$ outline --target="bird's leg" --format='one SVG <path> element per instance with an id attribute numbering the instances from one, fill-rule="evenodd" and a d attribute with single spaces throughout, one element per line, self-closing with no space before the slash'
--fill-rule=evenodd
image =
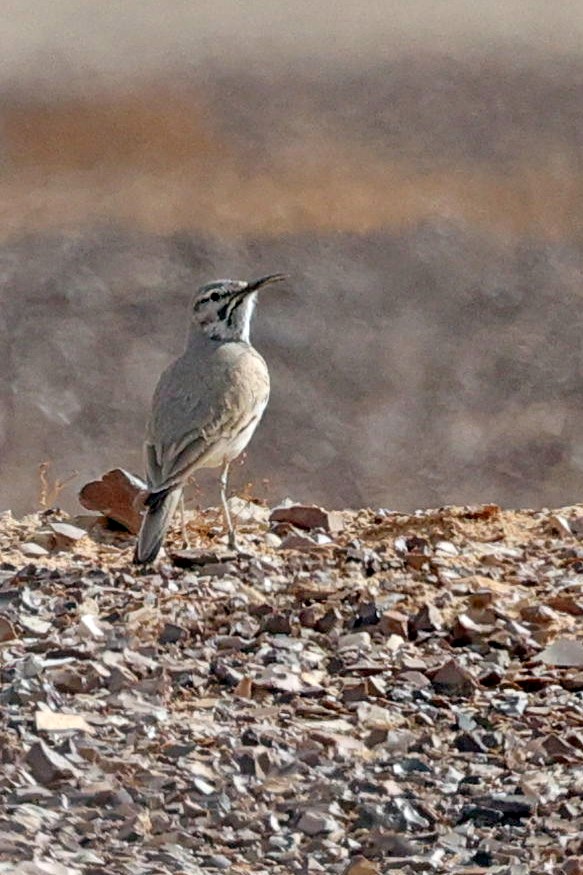
<path id="1" fill-rule="evenodd" d="M 189 549 L 190 545 L 186 526 L 185 515 L 185 510 L 184 493 L 181 493 L 180 504 L 181 531 L 183 542 L 183 546 L 185 549 Z"/>
<path id="2" fill-rule="evenodd" d="M 233 526 L 230 513 L 227 502 L 227 490 L 228 478 L 229 462 L 225 461 L 221 472 L 220 483 L 220 488 L 221 500 L 226 524 L 228 531 L 228 545 L 230 549 L 237 549 L 235 530 Z"/>

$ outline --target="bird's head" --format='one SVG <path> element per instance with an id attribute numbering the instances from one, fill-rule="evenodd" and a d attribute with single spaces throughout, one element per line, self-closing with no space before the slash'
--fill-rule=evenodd
<path id="1" fill-rule="evenodd" d="M 226 279 L 219 280 L 206 284 L 199 289 L 192 303 L 192 319 L 195 326 L 211 339 L 219 341 L 233 341 L 238 340 L 249 341 L 249 331 L 251 319 L 255 305 L 257 291 L 272 283 L 285 279 L 284 274 L 272 274 L 250 282 Z"/>

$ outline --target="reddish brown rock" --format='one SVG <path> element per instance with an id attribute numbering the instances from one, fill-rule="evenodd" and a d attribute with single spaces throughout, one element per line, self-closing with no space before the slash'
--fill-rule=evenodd
<path id="1" fill-rule="evenodd" d="M 406 639 L 408 635 L 408 616 L 396 610 L 388 610 L 382 613 L 377 629 L 386 635 L 396 634 Z"/>
<path id="2" fill-rule="evenodd" d="M 454 659 L 451 659 L 438 669 L 432 677 L 432 683 L 436 690 L 445 694 L 455 696 L 462 696 L 467 697 L 472 695 L 477 685 L 477 683 L 469 672 Z"/>
<path id="3" fill-rule="evenodd" d="M 440 611 L 433 605 L 429 604 L 422 607 L 419 611 L 412 619 L 412 626 L 415 632 L 431 632 L 438 631 L 442 626 L 442 619 Z"/>
<path id="4" fill-rule="evenodd" d="M 8 641 L 16 638 L 16 634 L 13 626 L 6 617 L 0 616 L 0 642 Z"/>
<path id="5" fill-rule="evenodd" d="M 315 505 L 307 506 L 298 504 L 287 507 L 277 507 L 270 514 L 269 521 L 276 523 L 288 523 L 299 528 L 307 530 L 320 528 L 332 534 L 338 533 L 344 529 L 344 522 L 342 514 L 336 511 L 327 511 Z"/>
<path id="6" fill-rule="evenodd" d="M 126 528 L 130 532 L 135 534 L 139 531 L 141 520 L 140 512 L 147 492 L 146 484 L 138 478 L 119 468 L 107 472 L 101 479 L 87 483 L 81 490 L 79 494 L 79 501 L 86 509 L 96 511 Z"/>

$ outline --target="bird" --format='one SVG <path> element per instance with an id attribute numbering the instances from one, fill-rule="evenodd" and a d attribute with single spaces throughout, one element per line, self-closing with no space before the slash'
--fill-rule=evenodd
<path id="1" fill-rule="evenodd" d="M 250 326 L 259 290 L 287 278 L 285 274 L 275 273 L 250 281 L 220 279 L 201 286 L 191 301 L 186 345 L 182 354 L 162 373 L 154 393 L 144 444 L 147 491 L 144 512 L 133 558 L 135 564 L 150 564 L 156 559 L 176 509 L 183 500 L 183 488 L 197 469 L 221 467 L 220 492 L 230 549 L 238 549 L 235 532 L 227 502 L 228 473 L 230 464 L 247 446 L 266 408 L 270 391 L 269 371 L 263 358 L 250 342 Z"/>

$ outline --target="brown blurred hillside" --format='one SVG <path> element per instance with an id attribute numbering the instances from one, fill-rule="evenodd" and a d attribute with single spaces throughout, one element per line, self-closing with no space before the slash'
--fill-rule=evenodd
<path id="1" fill-rule="evenodd" d="M 213 277 L 283 270 L 292 274 L 291 289 L 262 303 L 254 335 L 274 374 L 272 403 L 238 482 L 268 480 L 272 500 L 286 493 L 335 505 L 374 504 L 404 508 L 494 500 L 508 504 L 560 505 L 576 501 L 583 489 L 580 334 L 583 192 L 581 159 L 583 59 L 484 45 L 482 52 L 438 51 L 427 44 L 389 56 L 353 55 L 348 64 L 327 55 L 325 63 L 284 60 L 250 64 L 222 54 L 154 69 L 95 76 L 77 69 L 70 83 L 53 64 L 37 86 L 0 74 L 4 89 L 0 121 L 0 329 L 6 361 L 0 380 L 1 506 L 25 512 L 38 501 L 37 464 L 49 458 L 58 476 L 78 469 L 80 477 L 60 497 L 69 508 L 82 481 L 118 464 L 140 472 L 140 443 L 151 392 L 160 370 L 181 345 L 186 303 L 195 286 Z"/>
<path id="2" fill-rule="evenodd" d="M 498 56 L 496 61 L 462 62 L 429 55 L 355 73 L 296 74 L 292 80 L 280 73 L 267 78 L 251 74 L 205 73 L 85 95 L 8 99 L 3 110 L 2 236 L 111 221 L 163 235 L 182 228 L 231 237 L 334 230 L 362 233 L 381 227 L 402 228 L 432 217 L 444 217 L 499 233 L 578 239 L 583 191 L 580 150 L 583 128 L 578 106 L 583 80 L 583 65 L 565 63 L 557 76 L 557 62 L 516 68 L 509 56 Z"/>

